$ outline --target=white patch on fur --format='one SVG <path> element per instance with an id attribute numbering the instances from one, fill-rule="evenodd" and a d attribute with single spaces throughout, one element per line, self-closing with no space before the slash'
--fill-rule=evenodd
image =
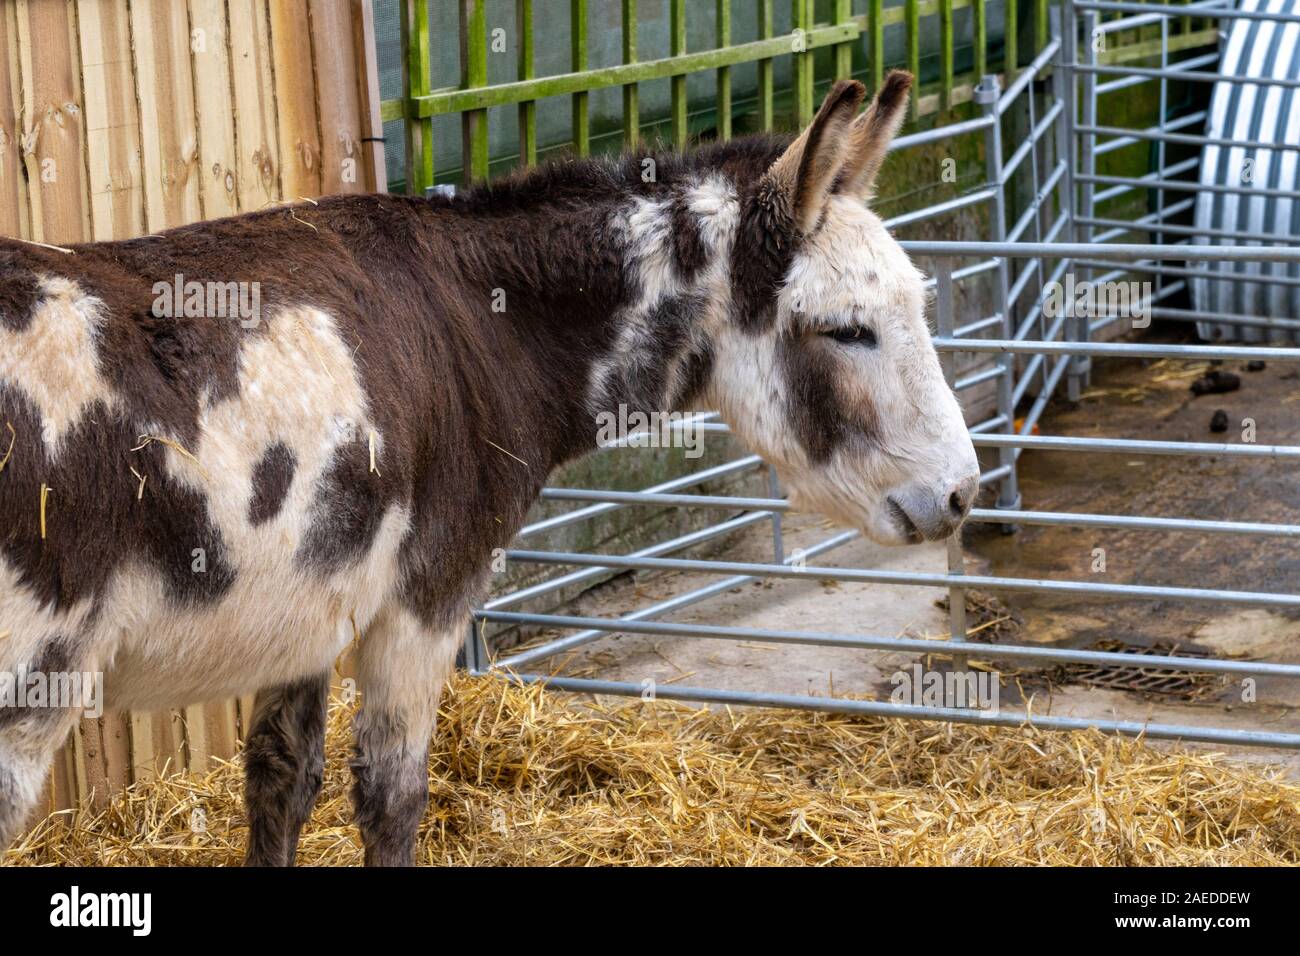
<path id="1" fill-rule="evenodd" d="M 104 317 L 104 303 L 97 298 L 85 295 L 74 282 L 58 277 L 40 277 L 39 284 L 44 296 L 34 307 L 30 321 L 21 332 L 0 326 L 0 381 L 21 392 L 32 402 L 42 423 L 42 437 L 51 458 L 57 456 L 62 438 L 98 401 L 111 408 L 118 402 L 107 381 L 101 376 L 95 345 Z"/>
<path id="2" fill-rule="evenodd" d="M 204 493 L 210 518 L 222 532 L 232 562 L 239 568 L 266 549 L 301 539 L 318 480 L 344 445 L 348 454 L 368 454 L 369 435 L 376 433 L 376 456 L 382 456 L 382 434 L 371 425 L 367 400 L 352 359 L 352 351 L 339 335 L 331 317 L 319 310 L 305 307 L 280 311 L 271 317 L 264 334 L 249 337 L 239 356 L 237 394 L 216 403 L 204 397 L 199 417 L 199 440 L 187 455 L 169 445 L 164 451 L 169 475 Z M 268 447 L 280 442 L 293 454 L 296 465 L 284 502 L 274 518 L 257 527 L 249 526 L 248 513 L 256 467 Z"/>
<path id="3" fill-rule="evenodd" d="M 677 271 L 672 238 L 672 200 L 652 201 L 635 197 L 625 214 L 613 224 L 615 232 L 623 237 L 640 297 L 619 315 L 623 323 L 613 353 L 594 364 L 588 391 L 588 406 L 594 414 L 606 410 L 625 397 L 611 395 L 610 382 L 616 371 L 649 361 L 659 331 L 648 320 L 653 309 L 668 298 L 688 292 L 701 295 L 705 306 L 692 333 L 698 341 L 712 336 L 724 323 L 729 296 L 729 259 L 739 217 L 739 204 L 734 184 L 719 174 L 711 173 L 684 187 L 686 206 L 695 219 L 706 254 L 706 263 L 689 285 Z M 666 397 L 677 393 L 681 369 L 672 368 L 666 378 Z"/>
<path id="4" fill-rule="evenodd" d="M 0 642 L 0 664 L 13 669 L 32 659 L 55 634 L 67 634 L 86 647 L 85 670 L 103 666 L 108 706 L 140 709 L 179 706 L 237 694 L 324 671 L 394 594 L 399 576 L 398 550 L 410 527 L 409 505 L 390 506 L 369 549 L 355 565 L 327 574 L 301 567 L 295 556 L 309 529 L 318 481 L 339 454 L 368 455 L 371 432 L 376 434 L 376 454 L 382 454 L 382 437 L 374 430 L 351 350 L 328 315 L 307 307 L 276 313 L 262 333 L 248 336 L 239 359 L 239 393 L 220 401 L 202 403 L 197 441 L 183 451 L 167 446 L 164 459 L 170 475 L 204 495 L 209 519 L 220 533 L 235 579 L 228 592 L 211 605 L 178 606 L 169 599 L 156 568 L 135 563 L 116 571 L 93 617 L 87 604 L 55 615 L 18 584 L 16 572 L 0 561 L 0 630 L 13 632 Z M 254 473 L 267 447 L 283 443 L 295 457 L 295 470 L 283 503 L 274 518 L 255 527 L 248 520 Z M 44 369 L 53 382 L 77 382 L 69 366 Z M 142 424 L 141 434 L 159 434 Z"/>
<path id="5" fill-rule="evenodd" d="M 367 399 L 349 348 L 329 314 L 304 306 L 275 313 L 262 334 L 250 336 L 239 355 L 238 393 L 216 403 L 205 400 L 199 416 L 200 436 L 188 455 L 168 446 L 165 458 L 170 475 L 204 493 L 210 519 L 220 532 L 236 581 L 218 604 L 182 611 L 168 604 L 152 571 L 138 567 L 114 580 L 104 627 L 120 636 L 106 688 L 111 706 L 138 708 L 170 706 L 242 693 L 325 670 L 354 637 L 354 629 L 363 630 L 397 585 L 399 545 L 409 528 L 409 507 L 390 507 L 368 552 L 358 564 L 323 578 L 318 570 L 301 568 L 294 558 L 309 529 L 318 482 L 339 454 L 368 455 L 371 432 L 376 435 L 376 455 L 382 453 L 382 438 L 370 421 Z M 266 449 L 277 443 L 288 447 L 296 463 L 283 503 L 272 519 L 254 527 L 248 520 L 254 473 Z"/>
<path id="6" fill-rule="evenodd" d="M 233 585 L 217 604 L 181 610 L 166 601 L 153 571 L 138 567 L 114 578 L 105 628 L 121 636 L 118 651 L 104 679 L 108 706 L 120 709 L 157 709 L 234 696 L 327 670 L 342 651 L 367 627 L 394 592 L 399 570 L 398 549 L 409 528 L 409 511 L 395 506 L 386 513 L 370 550 L 359 564 L 325 576 L 303 569 L 292 559 L 303 522 L 293 532 L 283 528 L 281 544 L 244 559 Z M 244 542 L 236 542 L 232 550 L 246 551 Z"/>
<path id="7" fill-rule="evenodd" d="M 709 252 L 710 258 L 723 257 L 723 265 L 733 245 L 739 220 L 739 203 L 734 185 L 721 174 L 710 174 L 687 192 L 687 207 L 696 218 L 701 238 Z"/>

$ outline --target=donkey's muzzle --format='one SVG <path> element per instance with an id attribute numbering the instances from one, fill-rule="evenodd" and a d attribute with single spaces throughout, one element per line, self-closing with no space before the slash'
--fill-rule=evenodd
<path id="1" fill-rule="evenodd" d="M 944 539 L 955 533 L 971 510 L 979 488 L 979 474 L 973 474 L 937 489 L 915 484 L 905 487 L 888 498 L 889 513 L 900 533 L 910 544 Z"/>

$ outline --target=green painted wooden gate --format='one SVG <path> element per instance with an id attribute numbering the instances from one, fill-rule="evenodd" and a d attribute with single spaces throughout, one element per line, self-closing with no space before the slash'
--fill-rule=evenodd
<path id="1" fill-rule="evenodd" d="M 1008 83 L 1047 41 L 1049 0 L 745 0 L 568 0 L 569 72 L 536 76 L 537 42 L 546 42 L 547 26 L 537 23 L 534 15 L 543 4 L 553 9 L 559 0 L 432 0 L 449 6 L 459 29 L 459 84 L 434 89 L 429 0 L 400 0 L 404 60 L 402 96 L 381 103 L 384 121 L 402 120 L 405 128 L 405 171 L 408 192 L 422 191 L 435 182 L 434 117 L 460 115 L 462 153 L 461 177 L 466 183 L 487 178 L 490 164 L 488 110 L 514 107 L 518 121 L 517 162 L 530 166 L 539 157 L 537 102 L 554 96 L 571 99 L 571 148 L 581 157 L 593 150 L 590 96 L 595 90 L 622 89 L 622 145 L 632 147 L 646 134 L 647 124 L 640 108 L 639 84 L 663 79 L 670 83 L 669 109 L 662 138 L 681 149 L 693 135 L 687 95 L 687 77 L 704 71 L 716 74 L 716 103 L 708 125 L 718 138 L 730 137 L 738 104 L 733 101 L 732 69 L 744 64 L 756 65 L 756 96 L 746 108 L 748 127 L 762 130 L 806 124 L 815 110 L 818 87 L 853 74 L 875 89 L 887 68 L 905 67 L 924 80 L 913 87 L 913 119 L 969 103 L 974 85 L 987 72 L 1001 72 Z M 499 16 L 498 5 L 514 8 L 515 80 L 488 83 L 489 7 Z M 589 59 L 589 25 L 592 12 L 615 7 L 620 18 L 622 63 L 591 69 Z M 669 17 L 669 55 L 652 59 L 639 58 L 638 25 L 650 8 L 660 10 L 666 3 Z M 733 43 L 733 7 L 756 19 L 752 41 Z M 1177 39 L 1203 44 L 1211 37 L 1186 19 Z M 688 49 L 688 37 L 701 38 L 700 24 L 707 20 L 715 36 L 707 49 Z M 777 89 L 775 63 L 789 57 L 789 89 Z M 1123 58 L 1140 57 L 1151 38 L 1133 36 Z M 777 5 L 787 8 L 789 29 L 777 33 Z M 965 10 L 961 38 L 955 37 L 955 15 Z M 957 40 L 966 51 L 958 74 Z M 1000 27 L 1000 36 L 991 36 L 991 22 Z"/>

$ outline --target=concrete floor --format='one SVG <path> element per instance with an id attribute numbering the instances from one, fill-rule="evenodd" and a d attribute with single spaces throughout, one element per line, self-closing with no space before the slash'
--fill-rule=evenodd
<path id="1" fill-rule="evenodd" d="M 1300 593 L 1300 549 L 1289 539 L 1174 533 L 1101 531 L 1025 526 L 1009 537 L 988 526 L 971 526 L 966 536 L 967 571 L 1000 575 Z M 1029 451 L 1019 467 L 1025 509 L 1300 523 L 1300 474 L 1292 464 L 1265 460 L 1164 458 Z M 1240 442 L 1242 419 L 1253 419 L 1260 444 L 1300 444 L 1300 373 L 1282 363 L 1242 374 L 1243 388 L 1233 394 L 1193 398 L 1187 386 L 1199 369 L 1180 363 L 1130 361 L 1099 364 L 1093 387 L 1078 406 L 1054 408 L 1041 425 L 1044 434 Z M 888 699 L 891 674 L 915 661 L 917 655 L 626 634 L 606 637 L 550 665 L 565 673 L 628 681 Z M 1136 645 L 1169 644 L 1224 656 L 1300 663 L 1300 614 L 1188 602 L 1118 602 L 1002 593 L 995 612 L 1016 618 L 993 632 L 993 640 L 1087 647 L 1108 639 Z M 666 618 L 683 622 L 921 637 L 946 633 L 946 612 L 935 604 L 946 593 L 930 588 L 845 584 L 817 578 L 755 582 Z M 1219 681 L 1194 700 L 1076 685 L 1058 673 L 1051 681 L 1017 674 L 1004 662 L 1001 707 L 1020 710 L 1028 693 L 1037 713 L 1300 732 L 1300 681 L 1259 679 L 1254 702 L 1244 702 L 1240 681 Z M 572 613 L 614 616 L 717 579 L 674 572 L 626 575 L 577 599 Z M 942 545 L 885 550 L 858 540 L 811 563 L 938 572 L 946 568 Z M 763 524 L 738 535 L 724 555 L 732 560 L 771 560 L 771 533 Z M 810 516 L 789 516 L 786 522 L 786 548 L 806 547 L 837 530 Z M 1289 774 L 1300 779 L 1300 753 L 1217 747 L 1254 761 L 1283 762 Z M 1226 435 L 1210 434 L 1207 423 L 1219 407 L 1233 424 Z M 1106 551 L 1106 571 L 1093 571 L 1096 547 Z"/>

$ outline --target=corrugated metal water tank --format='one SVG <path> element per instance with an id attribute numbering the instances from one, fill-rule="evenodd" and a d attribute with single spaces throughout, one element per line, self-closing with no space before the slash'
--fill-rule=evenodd
<path id="1" fill-rule="evenodd" d="M 1205 132 L 1208 137 L 1283 144 L 1300 144 L 1300 91 L 1293 87 L 1222 82 L 1215 83 Z M 1300 234 L 1300 203 L 1294 198 L 1205 191 L 1198 194 L 1195 210 L 1196 243 L 1239 244 L 1294 243 Z M 1217 262 L 1201 264 L 1201 270 L 1216 276 L 1242 275 L 1287 278 L 1297 283 L 1233 281 L 1229 279 L 1193 279 L 1191 293 L 1197 311 L 1290 319 L 1300 318 L 1300 268 L 1294 265 L 1246 262 Z M 1300 24 L 1252 20 L 1224 21 L 1226 30 L 1219 75 L 1300 82 Z M 1210 145 L 1203 147 L 1200 184 L 1296 192 L 1300 184 L 1300 151 Z M 1202 322 L 1197 324 L 1202 339 L 1291 342 L 1293 331 Z M 1241 10 L 1300 15 L 1300 0 L 1237 0 Z M 1248 234 L 1262 238 L 1215 236 L 1217 230 Z"/>

